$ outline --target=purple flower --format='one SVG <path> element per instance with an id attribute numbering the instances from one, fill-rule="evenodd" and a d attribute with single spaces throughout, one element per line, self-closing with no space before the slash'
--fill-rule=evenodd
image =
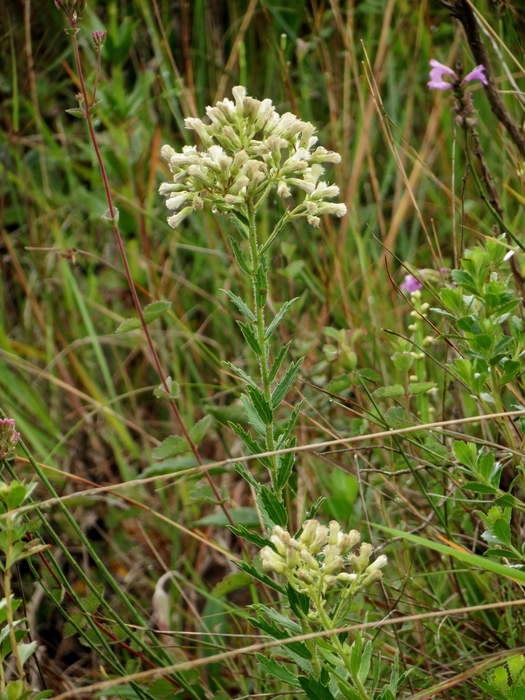
<path id="1" fill-rule="evenodd" d="M 4 459 L 12 453 L 21 435 L 15 430 L 15 421 L 12 419 L 0 419 L 0 459 Z"/>
<path id="2" fill-rule="evenodd" d="M 423 289 L 423 285 L 412 275 L 405 275 L 405 281 L 400 285 L 400 289 L 407 292 L 411 294 Z"/>
<path id="3" fill-rule="evenodd" d="M 459 81 L 457 74 L 450 68 L 434 59 L 430 59 L 431 68 L 430 75 L 430 79 L 427 85 L 430 89 L 445 90 L 451 89 L 454 87 L 453 83 Z M 482 65 L 477 65 L 460 83 L 464 85 L 475 80 L 479 80 L 485 85 L 489 84 L 485 75 L 485 67 Z M 452 82 L 445 80 L 444 76 L 452 77 Z"/>

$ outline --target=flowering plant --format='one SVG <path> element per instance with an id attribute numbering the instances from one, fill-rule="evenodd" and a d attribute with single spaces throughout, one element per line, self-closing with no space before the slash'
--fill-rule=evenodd
<path id="1" fill-rule="evenodd" d="M 185 146 L 180 154 L 168 145 L 163 146 L 161 153 L 168 162 L 174 182 L 161 184 L 160 193 L 167 196 L 166 206 L 177 213 L 168 218 L 169 225 L 175 228 L 195 210 L 202 209 L 206 200 L 217 210 L 248 219 L 250 207 L 257 211 L 275 187 L 280 198 L 290 198 L 294 189 L 305 192 L 303 200 L 290 212 L 286 212 L 286 219 L 305 217 L 311 225 L 319 227 L 321 214 L 331 214 L 341 217 L 347 212 L 343 203 L 331 203 L 324 201 L 339 195 L 339 188 L 320 180 L 324 170 L 323 163 L 340 163 L 340 155 L 321 146 L 314 149 L 317 141 L 313 124 L 302 121 L 290 113 L 278 115 L 270 99 L 260 101 L 248 96 L 244 87 L 238 86 L 233 89 L 234 102 L 226 98 L 206 110 L 210 123 L 206 124 L 199 118 L 186 118 L 185 125 L 197 133 L 205 150 L 200 151 L 194 146 Z"/>

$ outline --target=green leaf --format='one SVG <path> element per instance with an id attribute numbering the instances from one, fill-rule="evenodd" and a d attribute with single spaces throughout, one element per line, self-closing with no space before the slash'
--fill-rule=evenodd
<path id="1" fill-rule="evenodd" d="M 271 368 L 269 375 L 269 382 L 272 383 L 275 379 L 287 352 L 292 341 L 289 341 L 286 345 L 281 348 Z"/>
<path id="2" fill-rule="evenodd" d="M 357 632 L 353 643 L 351 647 L 350 658 L 350 664 L 352 676 L 357 677 L 360 667 L 361 663 L 362 649 L 362 641 L 361 636 L 359 632 Z"/>
<path id="3" fill-rule="evenodd" d="M 326 497 L 320 496 L 317 500 L 305 514 L 305 520 L 309 520 L 314 518 L 317 514 L 323 504 L 326 500 Z"/>
<path id="4" fill-rule="evenodd" d="M 370 667 L 372 650 L 372 642 L 368 641 L 366 644 L 362 654 L 359 670 L 357 675 L 361 683 L 364 684 L 368 676 L 369 671 Z"/>
<path id="5" fill-rule="evenodd" d="M 253 379 L 242 369 L 237 367 L 228 361 L 222 362 L 230 369 L 247 383 L 253 386 L 257 386 Z"/>
<path id="6" fill-rule="evenodd" d="M 162 315 L 172 306 L 171 302 L 165 301 L 156 301 L 143 308 L 143 313 L 146 324 L 148 324 Z M 142 327 L 141 320 L 138 318 L 130 318 L 121 323 L 118 327 L 116 331 L 118 333 L 131 331 Z"/>
<path id="7" fill-rule="evenodd" d="M 503 519 L 499 519 L 493 524 L 492 529 L 497 538 L 505 545 L 509 546 L 511 543 L 511 534 L 510 525 Z"/>
<path id="8" fill-rule="evenodd" d="M 252 577 L 247 573 L 243 571 L 238 571 L 227 575 L 212 589 L 211 594 L 216 597 L 223 597 L 232 592 L 248 586 L 253 583 Z"/>
<path id="9" fill-rule="evenodd" d="M 233 463 L 233 467 L 238 474 L 248 483 L 254 488 L 257 489 L 259 484 L 254 478 L 246 467 L 242 462 Z"/>
<path id="10" fill-rule="evenodd" d="M 192 441 L 195 445 L 199 444 L 205 436 L 209 430 L 213 422 L 213 418 L 211 415 L 207 415 L 200 420 L 193 426 L 189 432 L 190 437 Z"/>
<path id="11" fill-rule="evenodd" d="M 502 557 L 521 561 L 521 557 L 520 557 L 515 553 L 509 550 L 501 549 L 489 549 L 484 552 L 484 556 L 489 556 Z"/>
<path id="12" fill-rule="evenodd" d="M 292 611 L 299 619 L 303 616 L 309 615 L 310 607 L 310 599 L 308 595 L 298 592 L 288 583 L 287 590 L 288 600 Z"/>
<path id="13" fill-rule="evenodd" d="M 285 453 L 278 456 L 278 462 L 279 466 L 275 486 L 276 490 L 281 491 L 287 484 L 293 468 L 295 460 L 295 453 L 289 452 L 290 453 Z M 294 445 L 289 446 L 295 446 L 295 439 L 293 439 Z"/>
<path id="14" fill-rule="evenodd" d="M 179 436 L 170 436 L 157 446 L 153 452 L 153 458 L 159 460 L 168 458 L 188 452 L 190 450 L 190 446 L 186 440 Z"/>
<path id="15" fill-rule="evenodd" d="M 517 361 L 509 360 L 505 362 L 499 364 L 502 369 L 502 373 L 500 381 L 503 384 L 513 380 L 521 369 L 521 363 Z"/>
<path id="16" fill-rule="evenodd" d="M 271 403 L 273 409 L 277 408 L 288 392 L 296 377 L 303 362 L 304 358 L 300 358 L 296 363 L 292 362 L 284 376 L 275 389 L 272 394 Z"/>
<path id="17" fill-rule="evenodd" d="M 290 415 L 290 417 L 283 427 L 283 431 L 279 438 L 277 442 L 277 448 L 279 449 L 284 446 L 284 444 L 289 437 L 294 428 L 300 412 L 304 403 L 304 399 L 303 399 L 297 403 Z"/>
<path id="18" fill-rule="evenodd" d="M 271 578 L 262 572 L 258 570 L 255 566 L 251 565 L 246 562 L 238 562 L 237 564 L 241 570 L 245 571 L 249 574 L 254 578 L 262 583 L 284 595 L 286 592 L 283 586 L 282 586 L 276 582 Z"/>
<path id="19" fill-rule="evenodd" d="M 328 688 L 329 687 L 323 685 L 313 677 L 299 676 L 299 682 L 308 699 L 309 700 L 336 700 Z"/>
<path id="20" fill-rule="evenodd" d="M 266 425 L 261 419 L 252 401 L 248 395 L 242 393 L 241 397 L 241 401 L 243 405 L 248 422 L 262 438 L 266 436 Z"/>
<path id="21" fill-rule="evenodd" d="M 405 395 L 405 388 L 401 385 L 398 384 L 376 389 L 373 393 L 374 396 L 379 399 L 384 398 L 395 398 L 400 397 Z"/>
<path id="22" fill-rule="evenodd" d="M 34 641 L 30 643 L 17 644 L 18 654 L 22 664 L 23 666 L 35 651 L 38 643 Z"/>
<path id="23" fill-rule="evenodd" d="M 486 494 L 493 494 L 497 492 L 497 489 L 491 485 L 479 482 L 467 482 L 463 487 L 475 493 Z"/>
<path id="24" fill-rule="evenodd" d="M 263 309 L 266 305 L 268 293 L 267 274 L 268 270 L 266 257 L 264 254 L 260 260 L 259 266 L 256 273 L 255 280 L 255 290 L 256 304 L 259 309 Z"/>
<path id="25" fill-rule="evenodd" d="M 84 119 L 86 118 L 86 114 L 83 108 L 79 108 L 77 107 L 75 108 L 70 108 L 65 110 L 67 113 L 78 118 L 82 118 Z"/>
<path id="26" fill-rule="evenodd" d="M 273 622 L 269 622 L 261 618 L 256 619 L 252 618 L 248 618 L 248 622 L 258 629 L 263 631 L 274 639 L 279 640 L 289 639 L 290 637 L 288 633 L 278 628 Z M 311 653 L 303 642 L 289 642 L 285 647 L 304 659 L 311 660 Z"/>
<path id="27" fill-rule="evenodd" d="M 280 664 L 272 657 L 268 658 L 257 652 L 255 655 L 258 661 L 259 666 L 263 669 L 265 676 L 288 684 L 294 687 L 301 687 L 296 675 Z"/>
<path id="28" fill-rule="evenodd" d="M 7 684 L 5 696 L 6 700 L 18 700 L 22 697 L 23 691 L 23 684 L 22 680 L 12 680 Z M 36 642 L 32 643 L 36 646 Z"/>
<path id="29" fill-rule="evenodd" d="M 242 299 L 231 291 L 224 289 L 219 290 L 224 292 L 238 309 L 250 322 L 255 323 L 256 321 L 256 316 Z"/>
<path id="30" fill-rule="evenodd" d="M 177 382 L 172 379 L 170 375 L 166 378 L 167 392 L 163 383 L 154 389 L 153 393 L 155 397 L 165 399 L 175 399 L 179 398 L 180 394 L 180 388 Z"/>
<path id="31" fill-rule="evenodd" d="M 276 329 L 292 304 L 300 297 L 296 297 L 291 300 L 284 302 L 281 308 L 270 324 L 267 328 L 265 332 L 265 338 L 269 339 Z"/>
<path id="32" fill-rule="evenodd" d="M 357 372 L 358 376 L 365 380 L 370 381 L 374 383 L 379 383 L 381 380 L 381 376 L 375 371 L 371 369 L 362 369 Z"/>
<path id="33" fill-rule="evenodd" d="M 434 382 L 415 382 L 408 385 L 408 391 L 409 395 L 417 395 L 425 393 L 431 390 L 437 386 Z"/>
<path id="34" fill-rule="evenodd" d="M 259 487 L 256 499 L 266 525 L 270 528 L 276 525 L 286 528 L 288 517 L 285 506 L 267 486 L 264 485 Z"/>
<path id="35" fill-rule="evenodd" d="M 249 384 L 246 389 L 248 394 L 259 417 L 265 425 L 272 425 L 273 421 L 273 410 L 260 389 Z"/>
<path id="36" fill-rule="evenodd" d="M 260 525 L 259 517 L 256 509 L 252 507 L 229 508 L 228 512 L 234 525 L 242 525 L 248 527 L 256 527 Z M 194 526 L 211 526 L 226 527 L 230 526 L 230 522 L 224 512 L 221 510 L 201 518 L 193 523 Z"/>
<path id="37" fill-rule="evenodd" d="M 273 621 L 281 628 L 288 630 L 293 636 L 300 635 L 302 631 L 301 626 L 296 622 L 292 620 L 286 615 L 282 614 L 272 607 L 269 607 L 263 604 L 256 604 L 252 607 L 258 612 L 258 618 L 260 621 L 260 615 L 263 614 L 265 618 Z M 277 637 L 281 639 L 285 637 Z"/>
<path id="38" fill-rule="evenodd" d="M 262 351 L 254 331 L 251 326 L 242 322 L 243 321 L 236 320 L 246 341 L 256 355 L 260 358 Z"/>
<path id="39" fill-rule="evenodd" d="M 474 443 L 459 441 L 454 441 L 453 445 L 454 453 L 459 462 L 476 472 L 476 463 L 477 451 Z"/>
<path id="40" fill-rule="evenodd" d="M 250 434 L 239 425 L 229 422 L 231 429 L 235 432 L 237 436 L 241 438 L 245 445 L 249 450 L 252 455 L 256 455 L 264 451 L 262 449 L 257 443 Z M 259 461 L 269 470 L 271 471 L 272 465 L 269 457 L 258 457 Z"/>
<path id="41" fill-rule="evenodd" d="M 260 549 L 265 546 L 271 546 L 273 549 L 273 545 L 269 539 L 260 535 L 256 532 L 250 531 L 245 527 L 239 524 L 237 527 L 228 526 L 230 530 L 234 534 L 238 537 L 240 537 L 256 545 Z"/>
<path id="42" fill-rule="evenodd" d="M 237 211 L 231 211 L 230 214 L 231 221 L 244 239 L 248 240 L 249 236 L 249 223 L 247 218 Z M 244 260 L 244 264 L 246 265 L 246 270 L 237 259 L 239 265 L 246 274 L 252 274 L 243 256 L 239 245 L 236 240 L 229 236 L 229 240 L 235 257 L 237 258 L 237 250 L 240 254 L 240 258 Z"/>

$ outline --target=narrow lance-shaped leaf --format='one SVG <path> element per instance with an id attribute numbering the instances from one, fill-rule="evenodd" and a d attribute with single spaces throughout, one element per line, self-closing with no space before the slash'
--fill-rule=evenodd
<path id="1" fill-rule="evenodd" d="M 238 320 L 237 322 L 246 341 L 253 351 L 257 356 L 261 356 L 262 351 L 254 331 L 251 326 L 242 322 Z"/>
<path id="2" fill-rule="evenodd" d="M 256 318 L 254 314 L 244 301 L 238 296 L 229 290 L 221 289 L 229 298 L 232 302 L 245 317 L 250 321 L 254 323 L 256 322 Z"/>
<path id="3" fill-rule="evenodd" d="M 286 345 L 281 348 L 276 357 L 270 371 L 269 376 L 269 382 L 272 383 L 275 379 L 283 361 L 286 354 L 290 346 L 292 341 L 289 341 Z"/>
<path id="4" fill-rule="evenodd" d="M 265 334 L 266 339 L 269 339 L 276 329 L 290 307 L 299 297 L 293 299 L 285 302 L 278 313 L 267 328 Z"/>
<path id="5" fill-rule="evenodd" d="M 304 358 L 300 358 L 296 363 L 292 363 L 282 379 L 277 386 L 272 394 L 272 408 L 276 408 L 281 402 L 284 399 L 295 379 L 303 362 Z"/>
<path id="6" fill-rule="evenodd" d="M 171 302 L 165 301 L 156 301 L 143 308 L 143 313 L 146 324 L 148 324 L 162 315 L 171 307 Z M 130 331 L 136 329 L 141 328 L 142 324 L 140 318 L 130 318 L 120 324 L 116 331 L 117 333 Z"/>

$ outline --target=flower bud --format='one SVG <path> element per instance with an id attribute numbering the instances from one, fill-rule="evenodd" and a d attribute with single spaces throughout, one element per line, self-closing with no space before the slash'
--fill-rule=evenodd
<path id="1" fill-rule="evenodd" d="M 262 564 L 264 569 L 278 573 L 282 573 L 286 570 L 286 566 L 284 561 L 282 557 L 278 554 L 269 546 L 265 546 L 265 547 L 261 549 L 260 556 L 261 556 Z"/>
<path id="2" fill-rule="evenodd" d="M 12 454 L 20 438 L 20 434 L 15 429 L 15 423 L 14 419 L 0 419 L 0 459 L 4 459 Z"/>
<path id="3" fill-rule="evenodd" d="M 96 48 L 102 48 L 106 40 L 107 36 L 107 32 L 108 31 L 105 30 L 101 31 L 93 31 L 92 34 L 93 41 Z"/>

